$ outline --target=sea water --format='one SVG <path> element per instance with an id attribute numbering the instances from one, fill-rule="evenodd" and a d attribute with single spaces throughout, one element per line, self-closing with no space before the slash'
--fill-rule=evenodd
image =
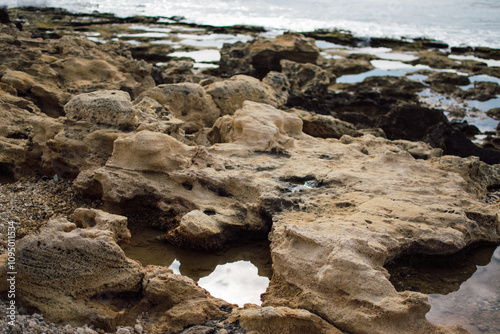
<path id="1" fill-rule="evenodd" d="M 305 1 L 293 0 L 214 0 L 210 1 L 192 0 L 90 0 L 83 1 L 61 0 L 3 0 L 3 4 L 9 7 L 34 6 L 61 7 L 74 12 L 91 12 L 112 13 L 122 17 L 138 15 L 171 17 L 175 16 L 184 17 L 187 22 L 220 26 L 243 24 L 262 26 L 268 28 L 298 31 L 309 31 L 320 28 L 349 30 L 359 37 L 422 37 L 440 40 L 453 46 L 464 45 L 500 48 L 500 1 L 496 0 L 410 0 L 406 1 L 394 0 L 312 0 Z"/>

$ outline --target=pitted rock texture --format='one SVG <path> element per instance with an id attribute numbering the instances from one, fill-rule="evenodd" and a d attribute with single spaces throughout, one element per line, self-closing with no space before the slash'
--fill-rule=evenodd
<path id="1" fill-rule="evenodd" d="M 138 125 L 139 121 L 137 117 L 137 112 L 131 102 L 129 94 L 123 91 L 117 90 L 109 91 L 98 91 L 90 93 L 81 94 L 74 97 L 65 105 L 65 112 L 68 119 L 76 121 L 85 121 L 96 124 L 101 124 L 132 129 Z"/>
<path id="2" fill-rule="evenodd" d="M 281 71 L 280 60 L 287 59 L 295 62 L 316 64 L 319 56 L 319 50 L 316 46 L 314 40 L 303 35 L 291 33 L 287 33 L 272 39 L 261 38 L 245 43 L 240 42 L 233 44 L 226 44 L 221 51 L 220 69 L 223 74 L 229 77 L 238 74 L 245 74 L 254 76 L 258 78 L 263 78 L 271 71 Z"/>
<path id="3" fill-rule="evenodd" d="M 57 323 L 70 323 L 74 325 L 84 325 L 92 318 L 92 323 L 103 328 L 113 328 L 121 315 L 121 311 L 106 303 L 105 299 L 118 293 L 128 293 L 132 295 L 139 293 L 144 274 L 142 266 L 133 260 L 126 258 L 122 250 L 115 242 L 115 238 L 120 240 L 121 234 L 97 227 L 81 229 L 64 218 L 56 218 L 47 223 L 47 225 L 39 234 L 28 236 L 18 241 L 16 249 L 17 289 L 20 304 L 43 313 L 51 321 Z M 0 269 L 5 273 L 8 267 L 4 265 Z M 99 216 L 109 214 L 96 212 Z M 2 286 L 2 292 L 6 288 Z"/>
<path id="4" fill-rule="evenodd" d="M 193 133 L 204 127 L 211 127 L 215 121 L 220 115 L 220 110 L 218 109 L 211 96 L 207 94 L 199 84 L 191 83 L 180 83 L 178 84 L 165 84 L 157 86 L 143 93 L 138 97 L 137 102 L 142 100 L 145 97 L 149 97 L 155 100 L 161 105 L 166 107 L 176 117 L 186 122 L 183 127 L 187 133 Z"/>
<path id="5" fill-rule="evenodd" d="M 287 78 L 282 73 L 272 72 L 262 81 L 246 75 L 236 75 L 227 80 L 215 82 L 205 88 L 206 92 L 211 95 L 214 101 L 220 110 L 222 115 L 230 115 L 242 107 L 243 102 L 247 100 L 256 102 L 265 103 L 276 107 L 280 107 L 286 104 L 288 97 L 287 87 L 289 86 Z M 276 89 L 266 83 L 266 81 L 274 85 Z"/>

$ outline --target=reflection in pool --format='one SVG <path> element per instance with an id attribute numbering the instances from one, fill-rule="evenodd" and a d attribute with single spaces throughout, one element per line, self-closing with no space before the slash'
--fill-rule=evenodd
<path id="1" fill-rule="evenodd" d="M 411 290 L 429 294 L 429 301 L 431 305 L 431 309 L 426 318 L 432 322 L 445 325 L 453 325 L 460 324 L 473 333 L 500 333 L 500 272 L 500 247 L 491 246 L 467 250 L 456 255 L 447 257 L 419 257 L 402 259 L 386 267 L 391 275 L 391 281 L 398 291 Z"/>
<path id="2" fill-rule="evenodd" d="M 252 303 L 260 305 L 260 295 L 267 289 L 272 273 L 269 242 L 257 242 L 236 247 L 224 251 L 214 252 L 198 251 L 180 248 L 163 242 L 156 238 L 164 233 L 151 228 L 131 228 L 132 236 L 130 244 L 123 247 L 125 254 L 132 259 L 138 260 L 144 265 L 157 265 L 170 267 L 175 273 L 187 276 L 198 282 L 199 285 L 209 291 L 213 296 L 241 306 L 245 303 Z"/>

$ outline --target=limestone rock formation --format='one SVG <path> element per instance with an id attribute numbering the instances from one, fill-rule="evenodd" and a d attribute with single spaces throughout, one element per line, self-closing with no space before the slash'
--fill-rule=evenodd
<path id="1" fill-rule="evenodd" d="M 458 175 L 442 171 L 423 161 L 414 160 L 407 152 L 394 153 L 388 151 L 367 156 L 356 163 L 335 164 L 335 168 L 325 171 L 321 179 L 324 186 L 301 195 L 301 203 L 296 210 L 284 212 L 275 218 L 271 235 L 274 276 L 269 289 L 264 297 L 265 305 L 276 305 L 307 309 L 325 319 L 343 331 L 362 333 L 466 333 L 463 329 L 438 327 L 427 322 L 424 317 L 430 306 L 425 295 L 407 291 L 398 293 L 389 281 L 387 272 L 383 266 L 394 258 L 408 254 L 451 254 L 479 240 L 498 242 L 500 235 L 500 222 L 497 211 L 477 201 L 475 194 L 467 191 L 467 182 Z M 369 181 L 367 175 L 378 175 Z"/>
<path id="2" fill-rule="evenodd" d="M 277 90 L 264 82 L 252 77 L 244 75 L 236 75 L 227 80 L 215 82 L 205 88 L 206 92 L 210 95 L 220 110 L 222 115 L 230 115 L 242 107 L 243 102 L 247 100 L 256 102 L 265 103 L 277 107 L 283 106 L 288 100 L 287 88 L 288 84 L 287 79 L 283 74 L 275 72 L 271 72 L 266 77 L 270 83 L 276 86 Z"/>
<path id="3" fill-rule="evenodd" d="M 64 218 L 57 218 L 50 221 L 39 234 L 28 236 L 18 241 L 16 248 L 16 262 L 18 303 L 30 309 L 43 313 L 46 318 L 55 323 L 82 325 L 90 321 L 96 326 L 109 329 L 113 328 L 123 313 L 123 309 L 106 301 L 119 293 L 134 295 L 140 292 L 144 269 L 136 262 L 127 258 L 114 239 L 123 239 L 122 232 L 117 233 L 104 228 L 97 222 L 95 226 L 81 229 Z M 105 213 L 96 212 L 96 217 L 109 216 Z M 6 273 L 6 265 L 0 269 Z"/>
<path id="4" fill-rule="evenodd" d="M 205 290 L 201 288 L 192 280 L 184 276 L 174 274 L 170 269 L 163 267 L 149 266 L 145 268 L 146 272 L 143 283 L 143 292 L 145 297 L 151 302 L 152 306 L 150 310 L 150 324 L 147 330 L 153 333 L 177 332 L 189 325 L 199 325 L 204 323 L 208 320 L 226 316 L 229 315 L 223 310 L 231 309 L 230 305 L 222 300 L 214 298 Z"/>
<path id="5" fill-rule="evenodd" d="M 191 83 L 181 83 L 179 84 L 163 84 L 145 92 L 140 95 L 135 103 L 139 102 L 146 97 L 150 97 L 169 110 L 176 117 L 186 122 L 183 127 L 187 133 L 193 133 L 204 127 L 211 127 L 220 114 L 219 110 L 213 101 L 211 96 L 207 94 L 199 84 Z"/>
<path id="6" fill-rule="evenodd" d="M 307 38 L 300 34 L 286 33 L 271 39 L 261 38 L 245 43 L 225 44 L 221 51 L 220 69 L 222 73 L 229 77 L 237 74 L 246 74 L 262 78 L 271 71 L 281 71 L 280 59 L 288 59 L 295 62 L 316 64 L 319 56 L 319 49 L 317 48 L 313 39 Z"/>
<path id="7" fill-rule="evenodd" d="M 293 109 L 289 111 L 296 114 L 303 122 L 303 132 L 314 137 L 327 138 L 336 138 L 338 139 L 345 135 L 356 137 L 362 135 L 352 124 L 340 120 L 328 115 L 324 115 L 316 114 L 301 110 Z"/>
<path id="8" fill-rule="evenodd" d="M 123 91 L 115 90 L 109 91 L 98 91 L 90 93 L 79 94 L 71 99 L 65 106 L 65 112 L 68 119 L 76 121 L 84 121 L 96 124 L 101 124 L 111 126 L 118 126 L 119 128 L 132 129 L 138 125 L 139 121 L 137 116 L 137 112 L 131 102 L 129 94 Z"/>
<path id="9" fill-rule="evenodd" d="M 71 216 L 71 220 L 77 224 L 79 228 L 92 228 L 102 230 L 107 230 L 113 232 L 113 240 L 118 244 L 126 244 L 130 242 L 131 234 L 127 227 L 127 218 L 123 216 L 111 214 L 101 210 L 91 209 L 77 208 Z"/>
<path id="10" fill-rule="evenodd" d="M 227 116 L 220 118 L 215 124 L 209 135 L 209 139 L 214 143 L 232 143 L 244 145 L 256 151 L 285 152 L 287 148 L 293 148 L 294 138 L 299 138 L 303 136 L 302 129 L 302 121 L 296 116 L 274 108 L 269 105 L 247 101 L 243 103 L 243 107 L 235 112 L 233 117 Z"/>
<path id="11" fill-rule="evenodd" d="M 341 334 L 342 332 L 316 315 L 308 311 L 304 310 L 291 309 L 286 307 L 274 307 L 268 306 L 260 308 L 252 307 L 247 307 L 241 310 L 236 311 L 227 321 L 239 321 L 240 326 L 244 328 L 248 334 L 272 334 L 276 333 L 291 334 L 311 333 L 326 334 Z"/>
<path id="12" fill-rule="evenodd" d="M 113 153 L 106 165 L 112 167 L 133 170 L 144 171 L 167 172 L 186 168 L 191 164 L 191 160 L 195 153 L 195 149 L 183 144 L 172 137 L 161 133 L 145 130 L 133 134 L 129 136 L 118 139 L 114 141 Z"/>

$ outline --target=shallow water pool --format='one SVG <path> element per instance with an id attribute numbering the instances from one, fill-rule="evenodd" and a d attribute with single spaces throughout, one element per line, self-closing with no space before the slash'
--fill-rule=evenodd
<path id="1" fill-rule="evenodd" d="M 473 333 L 484 333 L 489 334 L 500 333 L 500 272 L 500 247 L 492 246 L 484 246 L 479 248 L 470 249 L 455 255 L 446 257 L 416 257 L 399 260 L 387 267 L 391 275 L 391 281 L 398 291 L 410 290 L 428 294 L 431 309 L 426 316 L 429 321 L 439 324 L 448 325 L 461 325 Z"/>
<path id="2" fill-rule="evenodd" d="M 214 252 L 198 251 L 180 248 L 161 241 L 156 238 L 164 232 L 149 228 L 131 228 L 132 237 L 129 245 L 123 246 L 123 250 L 128 257 L 139 261 L 144 265 L 157 265 L 170 267 L 174 272 L 191 278 L 208 291 L 215 297 L 224 299 L 228 302 L 242 306 L 246 303 L 261 304 L 260 296 L 267 289 L 272 273 L 271 259 L 269 245 L 267 241 L 251 243 L 228 249 L 224 251 Z"/>

